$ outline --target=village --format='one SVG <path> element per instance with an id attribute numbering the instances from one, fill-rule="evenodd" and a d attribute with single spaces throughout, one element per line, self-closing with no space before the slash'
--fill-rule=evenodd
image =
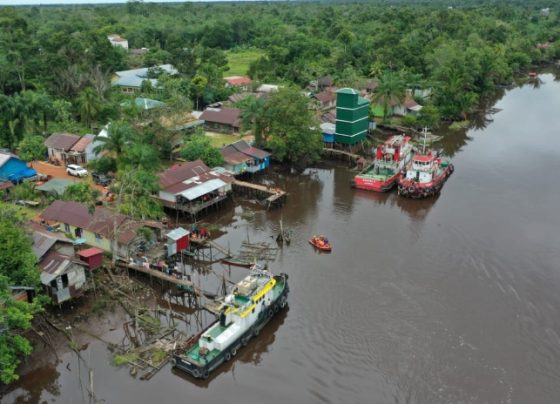
<path id="1" fill-rule="evenodd" d="M 209 213 L 231 208 L 231 199 L 250 198 L 265 210 L 281 208 L 290 195 L 273 183 L 260 181 L 274 160 L 272 152 L 255 146 L 255 134 L 243 123 L 243 100 L 265 100 L 282 89 L 279 85 L 256 83 L 246 76 L 225 77 L 224 81 L 231 94 L 226 100 L 210 105 L 203 110 L 174 111 L 170 119 L 164 102 L 145 97 L 146 82 L 158 94 L 158 80 L 153 78 L 152 69 L 167 77 L 175 77 L 179 72 L 171 64 L 116 72 L 111 85 L 131 100 L 121 104 L 141 112 L 143 126 L 154 120 L 162 121 L 173 145 L 171 164 L 156 174 L 158 184 L 148 195 L 166 213 L 158 219 L 142 219 L 129 207 L 130 215 L 123 213 L 122 202 L 126 178 L 115 177 L 117 173 L 98 164 L 100 160 L 116 157 L 115 150 L 107 147 L 118 134 L 118 124 L 106 123 L 97 134 L 51 133 L 38 148 L 45 152 L 43 160 L 26 161 L 9 151 L 0 151 L 0 188 L 3 200 L 21 207 L 29 219 L 24 228 L 31 238 L 44 292 L 52 301 L 46 315 L 47 322 L 60 331 L 70 325 L 60 324 L 48 313 L 75 307 L 77 311 L 89 300 L 99 284 L 131 314 L 150 310 L 131 295 L 129 273 L 172 286 L 186 297 L 183 304 L 219 315 L 214 293 L 207 291 L 200 281 L 194 282 L 192 272 L 202 262 L 221 262 L 225 265 L 246 268 L 274 259 L 277 246 L 247 241 L 238 252 L 212 241 L 212 224 L 203 220 Z M 401 103 L 397 97 L 387 103 L 379 96 L 374 108 L 370 107 L 378 83 L 367 81 L 361 90 L 337 87 L 331 77 L 323 77 L 311 82 L 302 95 L 320 125 L 321 140 L 323 158 L 341 160 L 358 171 L 367 167 L 374 155 L 368 148 L 377 125 L 373 116 L 386 116 L 388 107 L 392 116 L 417 115 L 423 107 L 414 101 L 411 89 Z M 149 367 L 145 377 L 149 378 L 169 360 L 176 345 L 189 340 L 189 335 L 166 328 L 164 333 L 149 339 L 148 345 L 159 344 L 157 361 L 147 360 L 146 365 L 138 367 L 138 355 L 119 351 L 124 364 L 130 365 L 134 372 Z M 189 139 L 201 135 L 210 141 L 210 148 L 219 152 L 220 166 L 209 166 L 199 158 L 189 162 L 180 151 L 190 146 Z M 13 298 L 31 301 L 38 291 L 12 284 Z M 279 245 L 290 242 L 289 230 L 280 229 L 274 236 Z M 127 48 L 127 41 L 116 34 L 108 37 L 113 46 Z M 356 109 L 350 116 L 347 112 L 349 108 Z M 114 295 L 113 287 L 123 295 Z"/>
<path id="2" fill-rule="evenodd" d="M 500 247 L 493 220 L 511 223 L 477 202 L 507 194 L 500 172 L 482 156 L 504 148 L 495 144 L 502 111 L 519 109 L 500 100 L 547 94 L 556 85 L 560 64 L 558 35 L 549 28 L 557 17 L 556 9 L 538 7 L 516 13 L 445 6 L 403 8 L 367 5 L 246 5 L 155 5 L 129 1 L 125 6 L 0 8 L 0 81 L 0 185 L 0 343 L 0 402 L 27 401 L 151 402 L 160 391 L 203 402 L 226 388 L 242 397 L 247 386 L 253 400 L 267 382 L 267 394 L 289 380 L 296 403 L 310 398 L 323 402 L 369 401 L 371 369 L 395 378 L 387 369 L 395 367 L 399 384 L 410 363 L 426 365 L 426 377 L 444 381 L 445 375 L 432 369 L 432 340 L 465 367 L 507 368 L 497 361 L 466 364 L 459 351 L 469 349 L 468 359 L 483 357 L 484 345 L 477 343 L 489 326 L 479 321 L 470 337 L 455 320 L 471 318 L 460 310 L 473 303 L 461 293 L 493 287 L 486 298 L 515 294 L 514 305 L 523 302 L 523 284 L 501 285 L 502 280 L 524 276 L 503 271 L 509 253 L 492 256 Z M 480 170 L 496 190 L 481 192 Z M 514 145 L 521 129 L 507 129 Z M 384 362 L 395 347 L 398 363 Z M 544 334 L 555 335 L 551 325 Z"/>

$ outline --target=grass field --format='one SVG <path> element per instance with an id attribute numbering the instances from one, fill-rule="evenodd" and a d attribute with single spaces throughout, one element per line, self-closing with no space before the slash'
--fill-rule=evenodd
<path id="1" fill-rule="evenodd" d="M 233 143 L 241 139 L 241 136 L 237 135 L 223 134 L 214 132 L 210 132 L 208 131 L 204 134 L 211 140 L 211 144 L 215 147 L 220 148 L 224 146 L 225 145 Z"/>
<path id="2" fill-rule="evenodd" d="M 246 75 L 249 67 L 249 64 L 265 54 L 262 50 L 252 48 L 254 49 L 249 49 L 232 52 L 227 52 L 228 64 L 230 68 L 225 74 L 227 76 L 242 75 Z"/>

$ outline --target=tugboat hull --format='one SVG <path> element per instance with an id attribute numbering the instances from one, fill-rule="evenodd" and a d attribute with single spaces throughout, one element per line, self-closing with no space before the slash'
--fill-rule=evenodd
<path id="1" fill-rule="evenodd" d="M 449 164 L 441 174 L 428 183 L 420 183 L 406 179 L 400 178 L 398 185 L 398 195 L 401 196 L 413 199 L 420 199 L 439 194 L 444 184 L 447 180 L 454 170 L 453 164 Z"/>

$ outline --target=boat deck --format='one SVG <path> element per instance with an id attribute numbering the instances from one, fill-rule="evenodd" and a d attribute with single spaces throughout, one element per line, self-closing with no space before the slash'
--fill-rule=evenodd
<path id="1" fill-rule="evenodd" d="M 196 363 L 202 366 L 210 362 L 214 359 L 219 355 L 221 351 L 217 349 L 214 349 L 206 354 L 205 356 L 200 355 L 200 345 L 197 343 L 191 347 L 183 356 L 190 362 Z"/>

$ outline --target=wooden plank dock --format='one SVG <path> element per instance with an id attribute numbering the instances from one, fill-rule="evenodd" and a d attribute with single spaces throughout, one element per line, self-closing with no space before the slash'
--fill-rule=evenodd
<path id="1" fill-rule="evenodd" d="M 331 148 L 323 148 L 322 153 L 327 156 L 332 158 L 339 159 L 346 159 L 356 164 L 357 163 L 359 159 L 363 159 L 363 157 L 357 154 L 356 154 L 343 150 Z"/>
<path id="2" fill-rule="evenodd" d="M 117 261 L 116 265 L 119 267 L 124 268 L 149 275 L 149 276 L 157 278 L 168 282 L 178 286 L 182 286 L 188 288 L 188 290 L 197 295 L 210 298 L 213 298 L 217 295 L 214 293 L 208 292 L 201 289 L 195 286 L 193 282 L 185 279 L 182 279 L 171 276 L 159 270 L 144 267 L 144 266 L 136 264 L 126 263 L 122 261 Z"/>
<path id="3" fill-rule="evenodd" d="M 279 206 L 284 203 L 287 196 L 287 194 L 284 190 L 259 184 L 252 183 L 235 179 L 232 184 L 234 191 L 245 194 L 252 194 L 257 196 L 266 198 L 265 202 L 268 208 L 275 206 Z"/>

